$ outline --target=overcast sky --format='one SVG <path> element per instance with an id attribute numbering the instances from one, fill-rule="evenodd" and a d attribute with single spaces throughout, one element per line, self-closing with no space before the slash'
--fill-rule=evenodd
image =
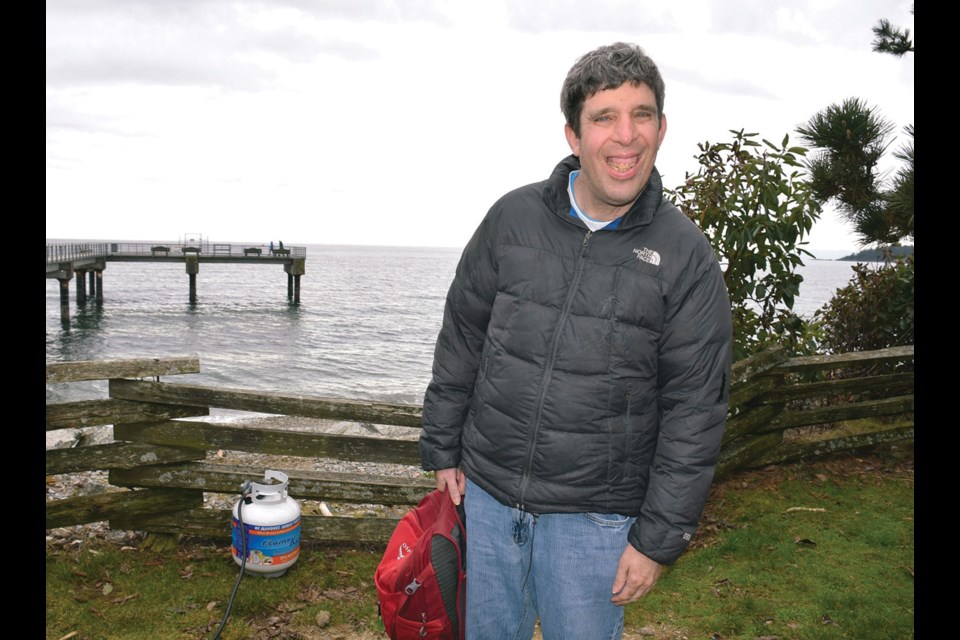
<path id="1" fill-rule="evenodd" d="M 819 111 L 853 96 L 863 99 L 894 125 L 893 150 L 907 141 L 902 128 L 914 121 L 914 59 L 872 52 L 872 27 L 883 17 L 914 34 L 913 0 L 675 0 L 671 2 L 534 0 L 46 0 L 46 237 L 55 238 L 174 241 L 189 233 L 215 241 L 462 247 L 496 197 L 517 186 L 544 179 L 570 150 L 564 138 L 558 91 L 575 58 L 595 47 L 620 40 L 638 43 L 657 62 L 665 79 L 668 131 L 656 164 L 669 188 L 680 184 L 686 172 L 697 172 L 697 143 L 730 141 L 730 129 L 746 129 L 778 143 Z M 808 247 L 821 258 L 858 248 L 849 227 L 828 210 L 814 228 Z M 892 157 L 883 168 L 891 173 L 899 166 Z"/>

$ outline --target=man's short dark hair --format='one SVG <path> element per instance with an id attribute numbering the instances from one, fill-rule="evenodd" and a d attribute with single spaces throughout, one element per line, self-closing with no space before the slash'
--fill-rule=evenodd
<path id="1" fill-rule="evenodd" d="M 580 57 L 569 71 L 563 85 L 561 93 L 561 108 L 566 120 L 578 138 L 580 137 L 580 118 L 585 101 L 598 92 L 610 89 L 615 89 L 627 82 L 638 85 L 645 84 L 654 92 L 658 118 L 662 117 L 665 89 L 664 82 L 656 64 L 639 46 L 627 43 L 619 42 L 600 47 Z"/>

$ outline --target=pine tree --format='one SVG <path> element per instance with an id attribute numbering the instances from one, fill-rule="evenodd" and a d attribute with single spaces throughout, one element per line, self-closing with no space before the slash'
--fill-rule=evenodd
<path id="1" fill-rule="evenodd" d="M 878 111 L 858 98 L 851 98 L 838 105 L 831 105 L 797 128 L 802 140 L 817 151 L 808 162 L 813 193 L 822 202 L 834 201 L 841 216 L 851 222 L 862 245 L 874 243 L 885 245 L 894 244 L 914 237 L 914 127 L 911 123 L 904 130 L 911 140 L 895 152 L 894 157 L 904 162 L 888 186 L 884 185 L 878 170 L 878 163 L 889 148 L 888 137 L 894 126 L 880 116 Z M 873 51 L 900 57 L 915 50 L 909 29 L 894 28 L 888 20 L 882 19 L 873 29 L 874 34 Z"/>

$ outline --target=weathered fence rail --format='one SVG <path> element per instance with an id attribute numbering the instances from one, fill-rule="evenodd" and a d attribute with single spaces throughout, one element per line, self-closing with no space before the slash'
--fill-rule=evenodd
<path id="1" fill-rule="evenodd" d="M 413 478 L 210 463 L 208 453 L 223 450 L 285 456 L 410 465 L 419 465 L 416 436 L 421 423 L 421 406 L 366 402 L 162 382 L 159 377 L 200 372 L 198 358 L 157 358 L 47 364 L 47 383 L 108 380 L 108 398 L 46 405 L 46 431 L 113 425 L 113 442 L 46 450 L 46 475 L 107 470 L 110 492 L 46 501 L 46 529 L 108 520 L 112 529 L 219 538 L 229 538 L 230 510 L 205 507 L 204 493 L 236 494 L 243 481 L 261 478 L 267 468 L 282 470 L 289 475 L 288 493 L 297 500 L 364 505 L 414 506 L 434 484 L 429 477 Z M 717 477 L 739 470 L 914 439 L 913 346 L 867 352 L 790 359 L 777 349 L 734 364 L 731 391 L 731 407 Z M 189 420 L 209 415 L 212 408 L 409 428 L 407 437 L 360 436 Z M 386 542 L 397 522 L 394 516 L 336 516 L 308 514 L 305 509 L 300 530 L 304 540 L 340 542 Z M 818 434 L 796 437 L 806 426 Z"/>

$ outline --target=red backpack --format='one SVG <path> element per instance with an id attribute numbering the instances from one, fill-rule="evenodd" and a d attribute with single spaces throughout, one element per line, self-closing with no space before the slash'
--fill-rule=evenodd
<path id="1" fill-rule="evenodd" d="M 402 517 L 390 538 L 385 552 L 374 574 L 374 580 L 378 595 L 379 614 L 390 640 L 464 640 L 463 617 L 465 597 L 465 555 L 466 547 L 465 516 L 462 505 L 455 507 L 447 493 L 434 490 L 425 496 L 416 507 Z"/>

